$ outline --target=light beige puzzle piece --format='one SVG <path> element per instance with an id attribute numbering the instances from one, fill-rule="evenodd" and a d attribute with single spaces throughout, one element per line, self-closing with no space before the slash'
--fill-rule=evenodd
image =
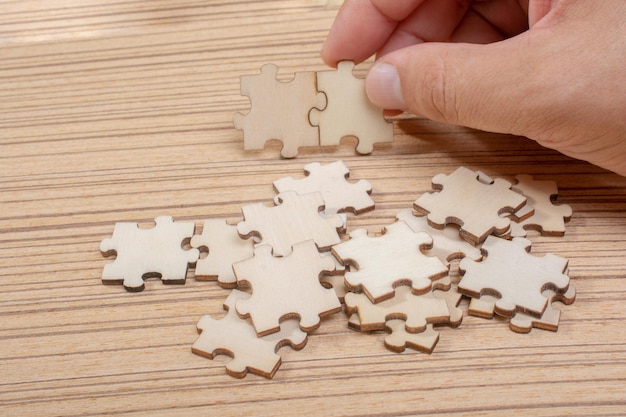
<path id="1" fill-rule="evenodd" d="M 452 224 L 448 224 L 442 229 L 437 229 L 430 226 L 426 216 L 415 216 L 410 208 L 399 212 L 396 216 L 397 219 L 405 222 L 414 232 L 426 232 L 432 237 L 433 241 L 432 248 L 425 251 L 427 255 L 437 256 L 443 263 L 448 264 L 453 260 L 467 257 L 478 262 L 482 257 L 480 249 L 472 245 L 460 236 L 458 225 Z"/>
<path id="2" fill-rule="evenodd" d="M 526 236 L 528 230 L 536 230 L 545 236 L 563 236 L 565 232 L 565 222 L 571 218 L 572 214 L 572 210 L 570 206 L 565 204 L 559 205 L 552 204 L 558 194 L 558 189 L 555 181 L 545 181 L 535 180 L 529 175 L 516 175 L 517 184 L 513 185 L 512 190 L 523 194 L 527 199 L 527 204 L 535 209 L 532 215 L 511 224 L 512 231 L 511 235 L 515 237 L 519 236 L 522 237 Z"/>
<path id="3" fill-rule="evenodd" d="M 112 237 L 102 240 L 100 247 L 101 253 L 106 257 L 116 254 L 114 262 L 105 264 L 101 280 L 105 284 L 123 284 L 128 291 L 140 291 L 144 289 L 144 279 L 152 277 L 160 277 L 163 284 L 184 284 L 189 264 L 194 264 L 199 256 L 199 251 L 195 249 L 183 250 L 183 243 L 192 237 L 195 227 L 194 222 L 174 222 L 171 216 L 160 216 L 155 218 L 155 226 L 148 229 L 139 228 L 137 223 L 127 222 L 116 223 Z"/>
<path id="4" fill-rule="evenodd" d="M 394 319 L 386 322 L 386 329 L 391 333 L 385 338 L 384 343 L 388 349 L 399 353 L 404 351 L 407 347 L 419 351 L 431 354 L 439 340 L 439 333 L 433 329 L 433 325 L 428 324 L 423 332 L 415 333 L 411 333 L 406 330 L 405 321 Z"/>
<path id="5" fill-rule="evenodd" d="M 569 277 L 564 273 L 567 269 L 568 260 L 549 253 L 542 257 L 533 256 L 529 253 L 531 242 L 523 238 L 515 238 L 510 241 L 493 236 L 489 236 L 482 245 L 483 261 L 475 262 L 467 258 L 460 261 L 459 270 L 464 274 L 458 285 L 458 291 L 471 297 L 477 298 L 485 294 L 490 294 L 499 297 L 495 305 L 495 310 L 500 316 L 509 317 L 514 315 L 516 311 L 524 311 L 540 316 L 545 310 L 548 300 L 542 295 L 542 291 L 549 288 L 562 292 L 569 287 Z"/>
<path id="6" fill-rule="evenodd" d="M 300 328 L 305 331 L 312 331 L 319 326 L 321 317 L 341 310 L 341 305 L 333 289 L 324 288 L 319 281 L 323 271 L 330 271 L 336 266 L 332 258 L 320 256 L 313 241 L 309 240 L 294 245 L 290 256 L 274 257 L 270 245 L 256 246 L 253 258 L 232 264 L 238 283 L 246 282 L 252 286 L 252 297 L 247 300 L 240 300 L 235 304 L 239 317 L 250 317 L 258 335 L 265 335 L 277 331 L 282 320 L 293 318 L 300 318 Z"/>
<path id="7" fill-rule="evenodd" d="M 278 66 L 272 64 L 262 65 L 261 74 L 241 76 L 241 94 L 249 97 L 251 104 L 250 112 L 245 115 L 239 113 L 235 114 L 234 121 L 235 128 L 244 130 L 244 149 L 248 150 L 263 149 L 268 140 L 280 140 L 283 144 L 280 155 L 285 158 L 292 158 L 297 156 L 299 147 L 312 146 L 319 146 L 319 129 L 309 123 L 309 113 L 312 108 L 324 109 L 326 102 L 325 95 L 317 91 L 315 72 L 296 72 L 292 81 L 286 82 L 277 81 Z"/>
<path id="8" fill-rule="evenodd" d="M 512 184 L 503 179 L 492 180 L 487 176 L 479 172 L 474 172 L 462 166 L 449 175 L 439 174 L 432 179 L 433 187 L 437 192 L 424 194 L 415 201 L 414 208 L 420 213 L 427 214 L 430 226 L 442 228 L 450 222 L 461 226 L 460 232 L 462 237 L 474 244 L 479 244 L 490 234 L 502 234 L 510 227 L 510 219 L 506 217 L 501 217 L 501 213 L 512 213 L 520 209 L 526 203 L 526 198 L 510 189 Z"/>
<path id="9" fill-rule="evenodd" d="M 341 160 L 329 164 L 323 165 L 317 162 L 308 164 L 303 168 L 307 174 L 306 178 L 297 179 L 287 177 L 274 181 L 273 185 L 278 192 L 293 191 L 302 194 L 320 192 L 324 200 L 324 213 L 333 214 L 346 211 L 358 214 L 374 209 L 375 204 L 370 195 L 372 187 L 368 181 L 348 182 L 349 170 Z"/>
<path id="10" fill-rule="evenodd" d="M 234 377 L 243 378 L 249 372 L 271 379 L 281 364 L 281 357 L 275 352 L 283 346 L 288 345 L 297 350 L 302 349 L 307 341 L 307 334 L 301 331 L 296 320 L 289 320 L 282 323 L 280 331 L 264 337 L 258 338 L 253 326 L 246 320 L 239 318 L 234 307 L 236 300 L 247 300 L 251 295 L 234 289 L 223 304 L 227 314 L 222 319 L 214 319 L 208 315 L 202 317 L 196 326 L 200 334 L 192 347 L 192 352 L 204 357 L 211 359 L 218 355 L 226 355 L 232 357 L 232 360 L 226 363 L 226 372 Z"/>
<path id="11" fill-rule="evenodd" d="M 333 271 L 329 271 L 320 277 L 320 283 L 326 288 L 333 288 L 340 302 L 343 303 L 346 292 L 347 291 L 344 280 L 345 268 L 332 254 L 331 252 L 323 252 L 319 255 L 323 257 L 328 257 L 333 260 L 335 264 L 335 268 Z"/>
<path id="12" fill-rule="evenodd" d="M 237 231 L 237 227 L 229 224 L 224 219 L 209 219 L 204 222 L 201 235 L 194 235 L 191 240 L 191 246 L 195 248 L 207 248 L 208 252 L 207 256 L 198 260 L 196 264 L 195 273 L 196 280 L 202 281 L 207 280 L 211 281 L 216 280 L 223 288 L 234 288 L 237 284 L 231 265 L 235 262 L 247 259 L 252 257 L 254 245 L 252 240 L 245 240 L 240 237 Z"/>
<path id="13" fill-rule="evenodd" d="M 407 332 L 416 333 L 426 330 L 426 324 L 446 324 L 450 322 L 450 311 L 446 300 L 438 298 L 431 292 L 417 295 L 412 292 L 411 287 L 405 286 L 398 286 L 394 297 L 375 304 L 363 293 L 354 293 L 350 292 L 345 295 L 346 312 L 349 314 L 358 313 L 358 329 L 362 331 L 384 330 L 387 321 L 396 319 L 405 320 Z M 355 317 L 349 324 L 353 327 L 357 326 Z"/>
<path id="14" fill-rule="evenodd" d="M 311 239 L 316 243 L 320 251 L 328 250 L 331 246 L 340 242 L 338 231 L 344 227 L 343 217 L 339 215 L 321 215 L 320 210 L 324 204 L 323 198 L 319 192 L 299 195 L 291 190 L 278 195 L 280 205 L 270 207 L 261 203 L 243 206 L 242 211 L 245 220 L 237 224 L 238 233 L 245 238 L 253 236 L 260 238 L 262 244 L 272 245 L 274 256 L 287 256 L 291 251 L 292 245 Z"/>
<path id="15" fill-rule="evenodd" d="M 369 101 L 365 89 L 365 80 L 354 77 L 353 73 L 354 63 L 350 61 L 343 61 L 338 63 L 336 71 L 322 71 L 317 73 L 317 88 L 326 94 L 327 104 L 323 111 L 315 109 L 311 110 L 309 118 L 312 125 L 319 126 L 320 140 L 320 146 L 337 145 L 344 136 L 355 136 L 358 140 L 356 151 L 361 154 L 368 154 L 372 152 L 374 143 L 387 142 L 392 142 L 394 138 L 393 123 L 386 121 L 383 114 L 383 109 L 378 108 Z"/>
<path id="16" fill-rule="evenodd" d="M 431 288 L 432 280 L 445 276 L 449 270 L 436 256 L 427 256 L 422 253 L 422 249 L 429 247 L 432 243 L 430 236 L 424 232 L 414 232 L 406 223 L 399 221 L 384 228 L 382 236 L 370 237 L 365 229 L 357 229 L 350 234 L 351 239 L 334 246 L 331 251 L 344 265 L 349 264 L 355 267 L 356 271 L 349 271 L 345 273 L 345 281 L 349 289 L 357 290 L 362 289 L 373 302 L 378 302 L 393 296 L 395 286 L 409 283 L 415 292 L 425 292 Z"/>

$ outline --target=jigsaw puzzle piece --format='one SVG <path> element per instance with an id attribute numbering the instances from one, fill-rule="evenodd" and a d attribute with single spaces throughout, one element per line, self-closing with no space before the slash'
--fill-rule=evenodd
<path id="1" fill-rule="evenodd" d="M 191 240 L 191 246 L 195 248 L 208 248 L 208 255 L 204 258 L 199 259 L 196 264 L 195 273 L 195 278 L 200 281 L 209 280 L 211 281 L 216 280 L 224 288 L 234 288 L 237 284 L 236 279 L 232 270 L 232 263 L 247 259 L 252 257 L 254 245 L 252 240 L 245 240 L 240 238 L 236 226 L 228 224 L 225 220 L 219 219 L 212 219 L 204 221 L 203 228 L 201 235 L 194 235 Z"/>
<path id="2" fill-rule="evenodd" d="M 460 167 L 450 175 L 440 174 L 435 176 L 432 181 L 434 189 L 439 192 L 423 194 L 414 203 L 414 207 L 418 212 L 426 214 L 430 225 L 436 228 L 441 228 L 450 223 L 459 224 L 461 236 L 475 245 L 482 243 L 489 234 L 503 234 L 510 227 L 510 219 L 506 217 L 501 217 L 501 213 L 512 213 L 520 209 L 526 203 L 526 198 L 510 189 L 512 184 L 503 179 L 491 179 L 483 173 L 472 171 L 464 167 Z"/>
<path id="3" fill-rule="evenodd" d="M 390 350 L 398 353 L 403 352 L 407 347 L 421 352 L 432 353 L 439 339 L 439 333 L 433 329 L 433 325 L 428 324 L 423 332 L 415 333 L 411 333 L 406 330 L 405 321 L 394 319 L 386 322 L 386 330 L 391 333 L 384 340 L 385 346 Z"/>
<path id="4" fill-rule="evenodd" d="M 312 125 L 319 126 L 320 146 L 339 145 L 341 139 L 346 136 L 355 136 L 358 140 L 356 151 L 361 154 L 368 154 L 372 152 L 374 143 L 392 142 L 394 138 L 393 124 L 384 119 L 383 109 L 378 108 L 369 101 L 365 89 L 365 80 L 353 76 L 354 63 L 350 61 L 343 61 L 338 63 L 336 71 L 323 71 L 317 73 L 317 88 L 327 96 L 327 106 L 321 111 L 315 109 L 311 110 L 309 118 Z"/>
<path id="5" fill-rule="evenodd" d="M 320 256 L 313 241 L 309 240 L 294 245 L 290 255 L 283 257 L 276 257 L 272 255 L 271 247 L 267 245 L 256 246 L 253 258 L 232 264 L 238 282 L 248 282 L 252 288 L 252 297 L 247 300 L 239 300 L 235 306 L 239 316 L 245 318 L 250 317 L 258 335 L 263 336 L 277 331 L 282 320 L 296 317 L 300 319 L 300 328 L 305 331 L 311 331 L 319 327 L 321 317 L 341 310 L 341 305 L 333 289 L 324 288 L 319 281 L 323 271 L 331 271 L 336 267 L 332 258 Z"/>
<path id="6" fill-rule="evenodd" d="M 340 215 L 320 215 L 320 209 L 325 205 L 320 192 L 299 195 L 291 190 L 278 195 L 280 205 L 270 207 L 261 203 L 243 206 L 242 209 L 244 220 L 237 225 L 237 230 L 241 237 L 246 238 L 253 236 L 260 238 L 262 244 L 268 244 L 273 248 L 275 256 L 287 256 L 291 251 L 292 245 L 308 240 L 313 240 L 318 247 L 320 251 L 328 250 L 333 245 L 341 242 L 338 231 L 344 229 L 344 218 Z"/>
<path id="7" fill-rule="evenodd" d="M 283 346 L 288 345 L 297 350 L 302 349 L 307 341 L 307 334 L 299 329 L 297 321 L 289 320 L 282 323 L 280 331 L 262 338 L 258 338 L 253 326 L 247 321 L 238 317 L 234 307 L 235 301 L 248 299 L 251 295 L 234 289 L 223 304 L 227 314 L 221 319 L 214 319 L 208 315 L 202 317 L 197 325 L 200 335 L 192 346 L 192 352 L 204 357 L 211 359 L 218 355 L 226 355 L 232 357 L 232 360 L 226 363 L 226 372 L 234 377 L 243 378 L 249 372 L 271 379 L 281 364 L 281 357 L 275 352 Z"/>
<path id="8" fill-rule="evenodd" d="M 183 243 L 193 236 L 195 226 L 193 222 L 174 222 L 171 216 L 160 216 L 155 218 L 155 226 L 149 229 L 139 228 L 137 223 L 123 222 L 116 223 L 112 237 L 102 240 L 100 246 L 101 253 L 106 257 L 116 253 L 116 259 L 111 263 L 105 264 L 101 280 L 105 284 L 123 284 L 127 291 L 141 291 L 145 288 L 144 278 L 159 277 L 164 284 L 185 284 L 189 264 L 194 264 L 199 256 L 199 251 L 195 249 L 183 250 Z"/>
<path id="9" fill-rule="evenodd" d="M 467 257 L 478 262 L 483 257 L 479 248 L 475 247 L 461 237 L 459 231 L 459 227 L 454 224 L 448 224 L 442 229 L 437 229 L 430 226 L 426 216 L 415 216 L 411 209 L 400 211 L 396 216 L 397 219 L 406 223 L 414 232 L 426 232 L 432 237 L 433 241 L 432 248 L 425 251 L 426 255 L 433 255 L 438 257 L 441 261 L 447 265 L 454 259 L 460 259 Z"/>
<path id="10" fill-rule="evenodd" d="M 431 288 L 432 280 L 445 276 L 449 270 L 436 256 L 427 256 L 422 253 L 422 249 L 430 247 L 432 240 L 426 232 L 415 232 L 405 223 L 400 221 L 392 224 L 383 229 L 383 235 L 376 237 L 370 237 L 365 229 L 357 229 L 350 234 L 351 239 L 334 246 L 331 251 L 344 265 L 349 264 L 355 267 L 357 271 L 349 271 L 345 273 L 345 280 L 349 289 L 362 289 L 373 302 L 378 302 L 393 296 L 395 287 L 399 285 L 409 283 L 415 292 L 425 292 Z"/>
<path id="11" fill-rule="evenodd" d="M 319 146 L 319 129 L 309 123 L 309 113 L 313 107 L 322 111 L 326 105 L 326 95 L 317 91 L 316 85 L 317 81 L 315 72 L 296 72 L 292 81 L 286 82 L 277 81 L 278 66 L 272 64 L 266 64 L 262 66 L 260 74 L 240 76 L 241 94 L 250 98 L 251 108 L 248 114 L 236 113 L 234 119 L 235 128 L 244 130 L 244 149 L 249 150 L 263 149 L 268 140 L 278 140 L 282 141 L 281 157 L 292 158 L 297 156 L 299 147 L 314 146 Z"/>
<path id="12" fill-rule="evenodd" d="M 542 294 L 543 289 L 550 288 L 562 292 L 569 287 L 569 278 L 565 273 L 568 264 L 568 260 L 551 254 L 540 257 L 529 254 L 531 242 L 523 238 L 515 238 L 511 241 L 489 236 L 483 244 L 482 250 L 484 257 L 482 261 L 476 262 L 466 258 L 460 261 L 459 269 L 463 276 L 458 285 L 458 291 L 471 297 L 477 298 L 484 294 L 490 294 L 499 297 L 495 305 L 495 310 L 500 316 L 511 317 L 519 310 L 525 311 L 540 316 L 546 308 L 547 300 Z"/>
<path id="13" fill-rule="evenodd" d="M 370 195 L 372 188 L 371 184 L 365 180 L 360 180 L 355 183 L 348 182 L 349 170 L 341 160 L 325 165 L 315 162 L 307 165 L 303 168 L 307 174 L 306 178 L 298 179 L 287 177 L 274 181 L 273 185 L 278 192 L 293 191 L 302 194 L 320 192 L 324 201 L 324 214 L 334 214 L 347 211 L 358 214 L 374 209 L 375 204 Z"/>
<path id="14" fill-rule="evenodd" d="M 526 333 L 530 332 L 532 328 L 536 328 L 544 330 L 557 331 L 561 315 L 561 310 L 553 306 L 553 303 L 558 302 L 567 305 L 571 304 L 575 301 L 576 293 L 574 285 L 570 285 L 565 293 L 560 293 L 553 290 L 546 290 L 543 294 L 549 301 L 545 310 L 540 318 L 521 312 L 517 312 L 514 317 L 510 319 L 510 328 L 514 331 L 520 333 Z"/>

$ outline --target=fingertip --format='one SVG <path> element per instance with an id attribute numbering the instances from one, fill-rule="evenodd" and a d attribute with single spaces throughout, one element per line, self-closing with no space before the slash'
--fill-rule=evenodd
<path id="1" fill-rule="evenodd" d="M 366 78 L 366 92 L 371 102 L 375 105 L 384 109 L 395 110 L 406 110 L 407 107 L 403 97 L 399 74 L 396 67 L 386 62 L 376 62 L 370 69 Z"/>

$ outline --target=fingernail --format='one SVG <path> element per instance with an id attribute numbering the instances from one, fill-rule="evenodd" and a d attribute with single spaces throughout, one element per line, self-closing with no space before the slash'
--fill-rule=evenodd
<path id="1" fill-rule="evenodd" d="M 376 63 L 370 69 L 367 75 L 366 82 L 366 92 L 371 102 L 377 106 L 385 109 L 394 110 L 406 110 L 406 104 L 403 97 L 401 88 L 400 79 L 396 68 L 392 65 L 385 63 Z"/>

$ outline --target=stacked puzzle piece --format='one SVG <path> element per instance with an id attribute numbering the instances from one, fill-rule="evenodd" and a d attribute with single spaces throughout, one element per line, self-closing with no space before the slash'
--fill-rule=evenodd
<path id="1" fill-rule="evenodd" d="M 565 221 L 572 215 L 569 206 L 552 204 L 557 192 L 554 182 L 536 181 L 527 175 L 518 176 L 516 185 L 461 167 L 449 175 L 440 174 L 433 178 L 434 191 L 417 198 L 412 209 L 400 211 L 395 222 L 386 226 L 375 237 L 360 228 L 345 236 L 347 212 L 358 214 L 374 209 L 369 181 L 348 182 L 349 171 L 341 161 L 324 165 L 315 162 L 304 167 L 308 175 L 302 179 L 285 178 L 275 181 L 275 205 L 253 204 L 241 207 L 244 220 L 234 226 L 220 219 L 205 220 L 201 234 L 194 234 L 194 222 L 174 222 L 170 216 L 157 217 L 153 229 L 139 229 L 135 223 L 116 223 L 112 238 L 102 240 L 101 251 L 106 256 L 117 255 L 115 261 L 104 266 L 102 283 L 122 283 L 130 292 L 143 290 L 145 278 L 160 277 L 163 283 L 184 284 L 189 265 L 195 265 L 195 279 L 216 281 L 221 287 L 233 289 L 224 304 L 224 318 L 202 317 L 197 325 L 200 335 L 191 348 L 194 353 L 211 358 L 221 353 L 234 357 L 225 365 L 228 373 L 239 378 L 250 372 L 271 378 L 281 364 L 277 350 L 286 344 L 297 350 L 305 346 L 308 334 L 319 327 L 322 317 L 341 311 L 343 300 L 349 327 L 363 332 L 386 331 L 385 346 L 398 353 L 408 347 L 431 353 L 438 341 L 437 326 L 459 327 L 464 316 L 459 304 L 463 296 L 470 297 L 469 314 L 481 317 L 506 316 L 513 331 L 528 332 L 534 327 L 556 331 L 561 312 L 551 304 L 556 301 L 572 303 L 576 295 L 567 275 L 567 260 L 551 254 L 539 257 L 530 254 L 531 242 L 523 237 L 531 229 L 546 235 L 563 235 Z M 450 265 L 456 259 L 462 277 L 457 284 L 450 279 Z M 209 252 L 200 260 L 200 250 Z"/>
<path id="2" fill-rule="evenodd" d="M 338 145 L 344 136 L 355 136 L 358 140 L 356 151 L 361 154 L 368 154 L 372 152 L 374 143 L 393 141 L 393 124 L 385 120 L 382 109 L 375 107 L 366 97 L 364 79 L 357 78 L 352 75 L 354 63 L 350 61 L 343 61 L 339 63 L 336 71 L 306 72 L 296 73 L 290 82 L 277 81 L 278 66 L 266 63 L 261 69 L 261 73 L 256 75 L 245 75 L 241 77 L 241 94 L 250 97 L 251 108 L 248 114 L 237 113 L 234 118 L 235 127 L 244 131 L 244 149 L 249 150 L 263 149 L 267 141 L 278 140 L 282 142 L 281 156 L 285 158 L 296 157 L 299 147 Z"/>

